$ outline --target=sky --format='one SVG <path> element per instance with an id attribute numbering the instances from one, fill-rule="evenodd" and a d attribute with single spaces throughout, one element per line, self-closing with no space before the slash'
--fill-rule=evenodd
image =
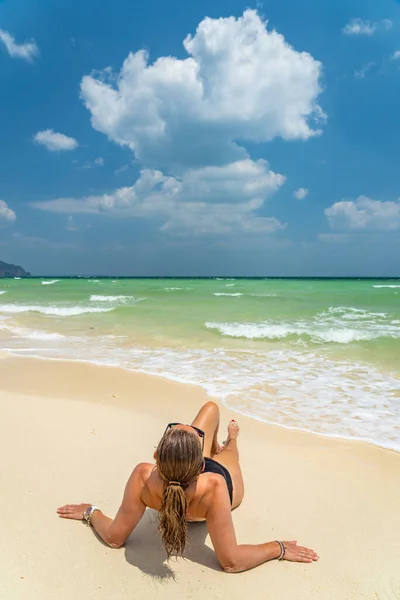
<path id="1" fill-rule="evenodd" d="M 392 0 L 338 0 L 334 3 L 317 0 L 271 0 L 250 5 L 237 0 L 205 0 L 198 2 L 147 0 L 144 4 L 125 0 L 0 0 L 0 260 L 18 264 L 39 275 L 230 276 L 400 276 L 400 3 Z"/>

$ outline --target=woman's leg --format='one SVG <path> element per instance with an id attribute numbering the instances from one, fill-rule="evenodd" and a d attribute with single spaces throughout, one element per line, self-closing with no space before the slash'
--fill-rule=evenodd
<path id="1" fill-rule="evenodd" d="M 221 464 L 227 468 L 232 478 L 233 486 L 233 496 L 232 509 L 238 507 L 242 502 L 244 494 L 244 485 L 243 478 L 240 466 L 239 457 L 238 444 L 237 440 L 239 433 L 239 427 L 236 421 L 232 420 L 228 426 L 228 437 L 224 447 L 218 454 L 212 457 L 217 462 Z"/>
<path id="2" fill-rule="evenodd" d="M 217 462 L 226 467 L 231 474 L 233 486 L 233 501 L 232 508 L 236 508 L 242 501 L 244 494 L 244 484 L 239 462 L 239 454 L 237 444 L 237 439 L 239 432 L 239 428 L 236 421 L 231 421 L 228 427 L 228 438 L 224 448 L 221 452 L 217 438 L 220 419 L 219 408 L 216 403 L 209 400 L 200 410 L 192 424 L 205 432 L 204 456 L 212 458 Z"/>
<path id="3" fill-rule="evenodd" d="M 205 432 L 204 453 L 204 457 L 211 457 L 219 451 L 219 445 L 217 439 L 220 417 L 219 408 L 215 402 L 210 401 L 203 405 L 202 407 L 192 423 L 192 424 Z"/>

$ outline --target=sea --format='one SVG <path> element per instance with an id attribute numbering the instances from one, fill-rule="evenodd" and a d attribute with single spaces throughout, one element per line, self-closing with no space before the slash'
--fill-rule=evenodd
<path id="1" fill-rule="evenodd" d="M 283 427 L 307 431 L 319 435 L 365 441 L 400 452 L 400 279 L 333 279 L 219 278 L 183 279 L 160 278 L 150 279 L 124 278 L 59 278 L 0 279 L 0 348 L 15 355 L 84 361 L 104 365 L 113 365 L 178 381 L 200 385 L 212 396 L 237 413 Z"/>

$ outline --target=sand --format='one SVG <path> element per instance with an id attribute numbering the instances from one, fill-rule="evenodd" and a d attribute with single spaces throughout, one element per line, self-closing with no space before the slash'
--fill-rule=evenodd
<path id="1" fill-rule="evenodd" d="M 0 555 L 0 600 L 139 600 L 183 598 L 197 600 L 208 598 L 270 600 L 345 600 L 349 599 L 388 600 L 400 599 L 400 454 L 365 444 L 329 439 L 279 428 L 241 417 L 240 452 L 246 488 L 244 503 L 233 514 L 239 542 L 255 543 L 277 539 L 294 539 L 319 551 L 320 561 L 311 565 L 271 562 L 243 574 L 226 574 L 219 569 L 204 523 L 189 525 L 191 544 L 185 560 L 167 562 L 156 529 L 156 514 L 149 510 L 123 549 L 114 550 L 101 543 L 94 533 L 80 522 L 59 520 L 55 511 L 59 505 L 70 502 L 92 502 L 112 517 L 117 510 L 126 480 L 136 463 L 149 460 L 168 420 L 189 421 L 207 397 L 201 389 L 119 369 L 85 364 L 4 357 L 0 360 L 0 516 L 1 532 Z M 222 408 L 222 424 L 237 415 Z"/>

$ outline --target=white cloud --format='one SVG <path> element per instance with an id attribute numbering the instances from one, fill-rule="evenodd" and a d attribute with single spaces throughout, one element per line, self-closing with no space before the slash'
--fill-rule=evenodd
<path id="1" fill-rule="evenodd" d="M 346 25 L 342 30 L 343 33 L 347 35 L 373 35 L 375 32 L 377 27 L 376 23 L 372 23 L 369 21 L 365 21 L 360 18 L 353 18 Z"/>
<path id="2" fill-rule="evenodd" d="M 128 55 L 118 76 L 110 68 L 82 78 L 81 96 L 90 113 L 93 127 L 118 144 L 130 148 L 142 167 L 140 176 L 132 186 L 122 187 L 108 194 L 78 198 L 62 198 L 33 204 L 36 208 L 72 215 L 85 213 L 124 218 L 150 218 L 164 233 L 172 235 L 227 235 L 235 233 L 264 235 L 286 227 L 277 218 L 265 216 L 264 202 L 284 183 L 284 176 L 273 172 L 265 160 L 252 160 L 243 144 L 247 142 L 266 142 L 278 137 L 287 140 L 306 140 L 320 133 L 325 116 L 317 101 L 321 91 L 319 80 L 323 66 L 309 54 L 293 49 L 278 32 L 269 29 L 255 10 L 246 10 L 240 18 L 203 19 L 193 36 L 187 36 L 184 42 L 187 58 L 161 57 L 150 64 L 147 52 L 142 50 Z"/>
<path id="3" fill-rule="evenodd" d="M 366 74 L 375 64 L 374 62 L 370 62 L 365 65 L 358 71 L 356 71 L 354 72 L 354 76 L 357 78 L 364 78 Z"/>
<path id="4" fill-rule="evenodd" d="M 246 159 L 220 167 L 210 166 L 197 169 L 190 169 L 180 178 L 168 176 L 157 170 L 144 169 L 133 186 L 120 188 L 109 194 L 78 199 L 64 198 L 32 204 L 38 209 L 61 213 L 77 214 L 81 213 L 110 215 L 116 217 L 146 217 L 158 220 L 161 230 L 175 233 L 192 232 L 200 235 L 207 234 L 242 232 L 270 232 L 285 227 L 275 218 L 258 216 L 257 211 L 262 208 L 266 199 L 284 183 L 284 177 L 269 170 L 267 161 L 261 160 L 256 162 Z"/>
<path id="5" fill-rule="evenodd" d="M 84 76 L 81 83 L 81 96 L 91 114 L 93 127 L 105 134 L 116 143 L 128 146 L 142 163 L 149 167 L 167 169 L 176 175 L 186 169 L 213 165 L 220 166 L 249 158 L 246 150 L 240 145 L 241 141 L 265 142 L 280 137 L 286 140 L 299 139 L 305 140 L 320 133 L 320 125 L 325 117 L 317 102 L 321 89 L 319 82 L 322 64 L 305 52 L 298 52 L 289 45 L 281 34 L 267 29 L 267 25 L 254 10 L 246 10 L 241 18 L 232 17 L 216 19 L 206 18 L 200 23 L 194 36 L 187 36 L 183 43 L 189 58 L 162 57 L 149 65 L 147 52 L 142 50 L 128 55 L 118 76 L 106 69 L 99 75 Z"/>
<path id="6" fill-rule="evenodd" d="M 400 50 L 395 51 L 392 57 L 393 60 L 397 60 L 400 59 Z"/>
<path id="7" fill-rule="evenodd" d="M 94 167 L 103 167 L 104 165 L 104 160 L 102 157 L 98 157 L 92 162 L 87 162 L 83 164 L 81 168 L 84 169 L 90 169 Z"/>
<path id="8" fill-rule="evenodd" d="M 364 196 L 360 196 L 354 201 L 344 201 L 335 203 L 324 211 L 329 221 L 330 227 L 335 230 L 351 230 L 360 231 L 364 230 L 375 231 L 381 230 L 388 231 L 400 229 L 400 199 L 396 202 L 388 201 L 376 201 Z"/>
<path id="9" fill-rule="evenodd" d="M 70 151 L 75 149 L 78 147 L 78 143 L 76 139 L 67 136 L 63 134 L 54 132 L 51 128 L 46 130 L 40 131 L 35 134 L 34 139 L 36 142 L 46 147 L 50 151 Z"/>
<path id="10" fill-rule="evenodd" d="M 78 225 L 75 221 L 74 217 L 71 215 L 67 218 L 66 231 L 75 232 L 79 232 L 84 231 L 90 228 L 92 226 L 90 225 Z"/>
<path id="11" fill-rule="evenodd" d="M 10 222 L 14 222 L 16 219 L 16 215 L 14 211 L 8 207 L 7 203 L 5 201 L 1 200 L 0 201 L 0 223 L 5 221 Z"/>
<path id="12" fill-rule="evenodd" d="M 359 18 L 353 18 L 346 25 L 342 30 L 342 33 L 349 35 L 364 35 L 371 36 L 375 34 L 377 30 L 381 29 L 385 29 L 387 31 L 391 29 L 394 23 L 389 19 L 382 19 L 381 21 L 373 22 Z"/>
<path id="13" fill-rule="evenodd" d="M 73 216 L 69 216 L 67 220 L 66 230 L 69 231 L 78 231 L 77 227 L 75 224 L 75 222 Z"/>
<path id="14" fill-rule="evenodd" d="M 115 170 L 114 173 L 116 175 L 118 175 L 128 170 L 129 169 L 129 165 L 127 164 L 125 164 Z"/>
<path id="15" fill-rule="evenodd" d="M 4 30 L 0 29 L 0 41 L 2 41 L 6 48 L 10 56 L 14 58 L 20 58 L 30 62 L 37 56 L 39 52 L 36 44 L 33 40 L 22 44 L 17 44 L 13 36 L 8 32 Z"/>
<path id="16" fill-rule="evenodd" d="M 306 188 L 300 188 L 294 192 L 294 196 L 298 199 L 300 200 L 305 198 L 309 193 L 309 190 Z"/>

